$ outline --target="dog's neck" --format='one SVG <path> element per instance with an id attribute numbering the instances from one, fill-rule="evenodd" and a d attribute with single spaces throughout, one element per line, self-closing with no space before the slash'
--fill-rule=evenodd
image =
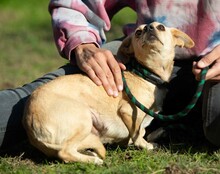
<path id="1" fill-rule="evenodd" d="M 159 76 L 150 70 L 146 67 L 144 66 L 135 59 L 133 59 L 125 66 L 127 66 L 127 70 L 128 70 L 141 77 L 145 80 L 146 80 L 157 86 L 161 86 L 159 87 L 165 86 L 167 85 L 167 81 L 165 81 Z"/>
<path id="2" fill-rule="evenodd" d="M 135 56 L 138 62 L 160 77 L 163 80 L 168 82 L 170 78 L 173 68 L 174 60 L 173 62 L 174 57 L 174 53 L 169 53 L 168 55 L 164 54 L 161 54 L 155 51 L 156 52 L 152 52 L 152 50 L 150 54 L 142 55 L 137 55 Z"/>

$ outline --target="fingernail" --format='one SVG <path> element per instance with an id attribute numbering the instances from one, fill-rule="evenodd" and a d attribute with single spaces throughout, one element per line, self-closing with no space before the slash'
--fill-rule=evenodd
<path id="1" fill-rule="evenodd" d="M 98 85 L 96 86 L 101 86 L 103 84 L 101 83 L 103 82 L 99 81 L 94 82 Z"/>
<path id="2" fill-rule="evenodd" d="M 121 85 L 119 85 L 118 88 L 119 91 L 122 91 L 123 90 L 123 86 Z"/>
<path id="3" fill-rule="evenodd" d="M 118 91 L 114 91 L 114 97 L 117 97 L 118 95 Z"/>
<path id="4" fill-rule="evenodd" d="M 109 89 L 108 91 L 108 95 L 112 96 L 114 93 L 112 89 Z"/>
<path id="5" fill-rule="evenodd" d="M 205 67 L 206 66 L 204 62 L 203 61 L 199 61 L 197 65 L 201 68 Z"/>

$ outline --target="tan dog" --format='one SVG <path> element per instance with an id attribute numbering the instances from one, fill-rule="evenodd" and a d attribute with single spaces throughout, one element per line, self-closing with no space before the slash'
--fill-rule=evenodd
<path id="1" fill-rule="evenodd" d="M 24 115 L 23 123 L 28 135 L 30 143 L 49 156 L 57 157 L 66 162 L 90 162 L 98 164 L 102 164 L 105 157 L 106 150 L 103 144 L 108 143 L 117 143 L 124 142 L 128 143 L 131 138 L 134 145 L 141 148 L 153 149 L 153 144 L 147 142 L 143 137 L 145 133 L 145 128 L 152 122 L 152 117 L 147 115 L 130 102 L 125 93 L 120 93 L 117 98 L 109 97 L 102 87 L 96 86 L 87 76 L 80 74 L 74 74 L 60 77 L 38 88 L 30 97 L 27 103 Z M 174 28 L 168 28 L 159 23 L 155 22 L 148 25 L 140 25 L 133 34 L 125 39 L 119 50 L 120 55 L 125 55 L 127 56 L 134 55 L 138 62 L 148 68 L 164 80 L 168 81 L 170 77 L 173 65 L 175 46 L 178 46 L 190 48 L 194 45 L 193 41 L 184 33 Z M 135 97 L 147 107 L 157 112 L 161 109 L 162 101 L 166 91 L 158 88 L 153 84 L 130 72 L 124 72 L 127 83 Z M 86 153 L 86 149 L 91 149 L 95 152 Z"/>

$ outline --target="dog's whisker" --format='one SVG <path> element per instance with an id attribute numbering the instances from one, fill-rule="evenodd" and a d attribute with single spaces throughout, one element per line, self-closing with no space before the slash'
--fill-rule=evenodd
<path id="1" fill-rule="evenodd" d="M 164 45 L 162 41 L 158 39 L 160 43 L 164 46 Z"/>

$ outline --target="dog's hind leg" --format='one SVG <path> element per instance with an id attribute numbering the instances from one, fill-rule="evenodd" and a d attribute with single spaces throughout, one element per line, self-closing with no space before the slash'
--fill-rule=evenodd
<path id="1" fill-rule="evenodd" d="M 75 149 L 70 152 L 64 150 L 60 151 L 59 151 L 58 155 L 63 161 L 67 163 L 72 162 L 79 162 L 88 163 L 92 163 L 100 165 L 103 164 L 103 160 L 98 157 L 87 155 L 81 153 L 76 150 L 78 149 Z"/>
<path id="2" fill-rule="evenodd" d="M 68 141 L 64 147 L 58 153 L 59 158 L 66 162 L 81 162 L 90 163 L 99 164 L 99 165 L 103 163 L 103 160 L 101 159 L 104 159 L 106 151 L 103 145 L 100 140 L 97 136 L 93 134 L 89 134 L 86 138 L 76 144 L 75 140 L 74 142 Z M 84 151 L 88 149 L 93 149 L 94 151 L 98 156 L 94 155 L 88 155 L 79 151 Z"/>
<path id="3" fill-rule="evenodd" d="M 104 146 L 100 140 L 100 138 L 94 134 L 92 134 L 92 133 L 88 135 L 80 144 L 78 148 L 79 151 L 89 149 L 89 150 L 93 150 L 94 152 L 89 153 L 94 156 L 98 156 L 97 155 L 102 159 L 104 159 L 105 158 L 106 150 Z"/>

